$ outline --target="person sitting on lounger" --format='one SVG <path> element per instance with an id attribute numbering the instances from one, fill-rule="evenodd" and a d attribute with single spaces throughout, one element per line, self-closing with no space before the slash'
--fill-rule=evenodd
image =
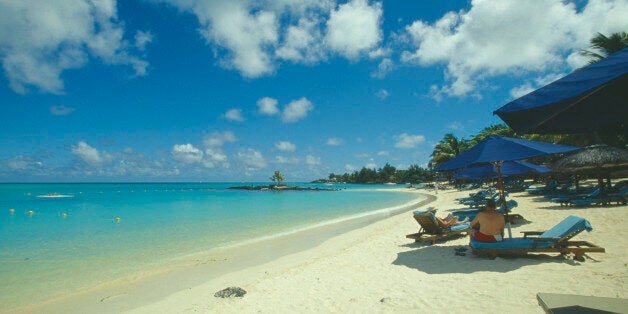
<path id="1" fill-rule="evenodd" d="M 474 240 L 482 242 L 494 242 L 501 241 L 505 225 L 505 220 L 504 216 L 496 211 L 496 204 L 494 200 L 490 199 L 487 203 L 485 209 L 477 214 L 477 215 L 472 221 L 470 235 Z"/>

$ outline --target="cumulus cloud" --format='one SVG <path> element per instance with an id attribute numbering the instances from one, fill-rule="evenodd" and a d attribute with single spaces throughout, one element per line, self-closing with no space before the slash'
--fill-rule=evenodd
<path id="1" fill-rule="evenodd" d="M 221 132 L 215 131 L 210 134 L 205 136 L 203 140 L 203 143 L 206 148 L 214 148 L 223 146 L 224 143 L 232 143 L 238 141 L 234 133 L 230 131 Z"/>
<path id="2" fill-rule="evenodd" d="M 327 23 L 327 28 L 326 39 L 327 43 L 332 50 L 351 60 L 356 60 L 361 54 L 375 49 L 381 40 L 382 36 L 382 32 L 380 28 L 381 20 L 383 12 L 381 3 L 375 3 L 370 6 L 366 0 L 354 0 L 344 4 L 340 5 L 337 9 L 333 10 Z"/>
<path id="3" fill-rule="evenodd" d="M 45 92 L 59 94 L 63 92 L 64 86 L 61 76 L 63 71 L 82 67 L 92 58 L 97 58 L 106 64 L 117 65 L 128 65 L 133 67 L 135 75 L 145 75 L 148 63 L 140 58 L 133 55 L 133 46 L 123 39 L 124 31 L 123 24 L 117 20 L 116 1 L 98 1 L 76 0 L 74 1 L 4 1 L 0 2 L 0 58 L 11 87 L 15 92 L 23 94 L 33 87 Z"/>
<path id="4" fill-rule="evenodd" d="M 410 149 L 415 148 L 419 145 L 425 141 L 425 137 L 422 135 L 413 135 L 405 133 L 402 133 L 402 134 L 394 136 L 394 138 L 396 141 L 394 147 L 404 149 Z"/>
<path id="5" fill-rule="evenodd" d="M 112 160 L 112 156 L 106 153 L 101 153 L 95 148 L 89 145 L 83 141 L 79 141 L 77 145 L 71 147 L 71 152 L 76 156 L 86 163 L 93 166 L 99 166 L 103 164 Z"/>
<path id="6" fill-rule="evenodd" d="M 448 127 L 447 128 L 454 130 L 464 130 L 464 126 L 459 121 L 455 121 L 446 126 Z"/>
<path id="7" fill-rule="evenodd" d="M 276 99 L 268 97 L 264 97 L 260 99 L 256 103 L 259 109 L 259 113 L 261 114 L 268 115 L 275 115 L 279 113 L 278 105 L 278 101 Z"/>
<path id="8" fill-rule="evenodd" d="M 193 145 L 189 143 L 187 144 L 177 144 L 173 146 L 172 151 L 172 155 L 174 159 L 184 164 L 189 164 L 200 163 L 203 159 L 203 152 L 199 149 L 193 146 Z"/>
<path id="9" fill-rule="evenodd" d="M 285 108 L 282 115 L 282 121 L 286 123 L 293 123 L 305 118 L 309 111 L 313 110 L 314 106 L 307 98 L 303 97 L 303 98 L 290 102 Z"/>
<path id="10" fill-rule="evenodd" d="M 384 57 L 388 51 L 377 47 L 382 38 L 381 23 L 383 10 L 380 3 L 368 4 L 366 0 L 355 0 L 337 7 L 334 1 L 329 0 L 317 1 L 309 0 L 301 1 L 255 1 L 251 0 L 211 1 L 163 0 L 181 10 L 194 14 L 200 23 L 200 33 L 214 50 L 214 55 L 219 58 L 219 64 L 225 68 L 238 70 L 244 77 L 255 78 L 274 73 L 282 61 L 311 65 L 327 59 L 332 52 L 355 61 L 364 55 L 374 58 Z"/>
<path id="11" fill-rule="evenodd" d="M 320 165 L 321 163 L 321 159 L 322 158 L 311 155 L 307 155 L 306 158 L 306 164 L 312 166 L 316 165 Z"/>
<path id="12" fill-rule="evenodd" d="M 387 151 L 381 151 L 376 154 L 379 156 L 390 156 L 390 153 Z"/>
<path id="13" fill-rule="evenodd" d="M 257 170 L 262 169 L 267 167 L 267 162 L 265 158 L 262 153 L 254 149 L 249 148 L 245 150 L 238 152 L 237 157 L 245 166 L 249 170 Z"/>
<path id="14" fill-rule="evenodd" d="M 50 112 L 52 115 L 59 116 L 65 116 L 70 114 L 75 111 L 75 108 L 71 107 L 68 107 L 64 105 L 56 105 L 50 107 Z"/>
<path id="15" fill-rule="evenodd" d="M 146 49 L 146 45 L 152 42 L 153 41 L 153 37 L 152 33 L 149 32 L 137 31 L 134 38 L 135 38 L 135 46 L 138 50 L 143 51 Z"/>
<path id="16" fill-rule="evenodd" d="M 242 115 L 242 110 L 240 109 L 235 109 L 235 108 L 227 111 L 224 115 L 224 116 L 227 120 L 241 122 L 245 120 Z"/>
<path id="17" fill-rule="evenodd" d="M 389 96 L 389 92 L 385 89 L 380 89 L 377 93 L 376 91 L 376 95 L 380 100 L 384 100 Z"/>
<path id="18" fill-rule="evenodd" d="M 411 43 L 416 49 L 403 51 L 401 61 L 408 63 L 414 63 L 424 66 L 439 64 L 446 64 L 444 76 L 448 83 L 443 86 L 432 88 L 432 95 L 436 97 L 477 95 L 475 91 L 485 79 L 501 75 L 520 75 L 537 72 L 553 71 L 554 69 L 567 67 L 564 56 L 577 54 L 578 50 L 588 46 L 588 40 L 598 32 L 609 33 L 626 30 L 625 14 L 628 10 L 628 1 L 589 1 L 583 9 L 578 11 L 574 3 L 563 1 L 503 1 L 498 3 L 488 0 L 473 0 L 469 11 L 449 12 L 432 24 L 419 20 L 407 26 L 405 30 Z"/>
<path id="19" fill-rule="evenodd" d="M 22 173 L 27 172 L 37 172 L 43 168 L 43 163 L 41 160 L 34 158 L 30 156 L 19 155 L 10 159 L 6 162 L 6 166 L 7 166 L 9 170 Z"/>
<path id="20" fill-rule="evenodd" d="M 389 58 L 384 58 L 379 64 L 377 70 L 372 73 L 371 76 L 375 78 L 381 79 L 385 78 L 386 75 L 394 69 L 394 62 Z"/>
<path id="21" fill-rule="evenodd" d="M 300 160 L 296 157 L 292 157 L 276 156 L 275 159 L 277 163 L 282 164 L 295 164 L 299 163 Z"/>
<path id="22" fill-rule="evenodd" d="M 354 165 L 350 164 L 345 164 L 345 167 L 344 167 L 347 172 L 352 172 L 357 170 L 357 169 Z"/>
<path id="23" fill-rule="evenodd" d="M 229 168 L 230 165 L 228 161 L 228 157 L 225 152 L 221 149 L 217 148 L 209 148 L 205 149 L 205 155 L 203 159 L 203 165 L 207 168 L 214 168 L 217 164 L 221 164 L 225 168 Z"/>
<path id="24" fill-rule="evenodd" d="M 283 151 L 290 152 L 294 152 L 296 149 L 296 145 L 290 142 L 286 141 L 280 141 L 275 144 L 275 146 L 278 150 Z"/>
<path id="25" fill-rule="evenodd" d="M 331 138 L 330 137 L 327 141 L 327 145 L 332 146 L 338 146 L 343 144 L 343 140 L 339 138 L 335 137 Z"/>

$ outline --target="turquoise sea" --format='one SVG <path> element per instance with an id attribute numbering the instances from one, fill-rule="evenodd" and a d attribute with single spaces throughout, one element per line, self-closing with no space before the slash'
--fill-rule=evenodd
<path id="1" fill-rule="evenodd" d="M 167 266 L 175 259 L 188 255 L 223 247 L 233 246 L 254 239 L 267 238 L 374 212 L 389 210 L 417 199 L 417 194 L 386 191 L 391 186 L 336 185 L 332 186 L 302 183 L 289 185 L 340 189 L 336 191 L 255 191 L 227 190 L 229 186 L 252 185 L 265 185 L 269 183 L 148 183 L 92 184 L 0 184 L 0 312 L 31 303 L 37 303 Z"/>

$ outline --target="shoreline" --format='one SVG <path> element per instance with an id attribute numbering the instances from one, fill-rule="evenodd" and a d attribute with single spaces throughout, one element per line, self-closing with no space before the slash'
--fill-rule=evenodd
<path id="1" fill-rule="evenodd" d="M 297 229 L 206 251 L 175 258 L 167 269 L 158 269 L 151 273 L 139 274 L 132 278 L 122 279 L 95 287 L 87 291 L 58 298 L 41 303 L 19 307 L 14 309 L 21 312 L 37 312 L 43 309 L 50 313 L 77 312 L 116 312 L 125 311 L 157 302 L 171 294 L 210 281 L 226 274 L 261 265 L 289 255 L 311 249 L 334 237 L 416 208 L 433 201 L 433 197 L 422 191 L 400 188 L 398 189 L 373 189 L 379 191 L 415 193 L 421 196 L 401 205 L 343 217 Z"/>

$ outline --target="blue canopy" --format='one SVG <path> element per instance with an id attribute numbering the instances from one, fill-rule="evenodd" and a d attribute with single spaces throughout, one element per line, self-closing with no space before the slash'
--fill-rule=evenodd
<path id="1" fill-rule="evenodd" d="M 544 155 L 568 152 L 579 149 L 578 147 L 559 145 L 548 143 L 513 138 L 496 135 L 489 135 L 479 143 L 463 152 L 456 157 L 444 163 L 435 169 L 437 171 L 447 171 L 461 168 L 476 164 L 525 159 Z"/>
<path id="2" fill-rule="evenodd" d="M 502 164 L 501 169 L 502 177 L 505 177 L 515 175 L 521 175 L 529 173 L 546 173 L 552 171 L 549 168 L 522 161 L 507 161 Z M 467 168 L 455 173 L 453 177 L 456 179 L 469 179 L 473 180 L 480 179 L 486 179 L 490 177 L 495 178 L 497 175 L 497 168 L 492 164 L 485 164 Z"/>
<path id="3" fill-rule="evenodd" d="M 560 79 L 515 100 L 505 105 L 494 112 L 513 129 L 520 134 L 528 133 L 545 134 L 563 134 L 586 133 L 624 124 L 628 119 L 628 47 L 595 63 L 575 71 Z"/>

